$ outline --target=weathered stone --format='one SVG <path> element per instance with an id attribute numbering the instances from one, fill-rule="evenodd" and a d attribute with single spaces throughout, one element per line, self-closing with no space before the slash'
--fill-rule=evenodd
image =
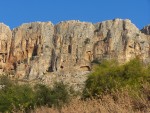
<path id="1" fill-rule="evenodd" d="M 149 42 L 147 41 L 147 37 L 139 31 L 137 27 L 133 24 L 132 24 L 130 20 L 126 20 L 116 19 L 114 20 L 106 21 L 95 25 L 97 29 L 95 34 L 97 35 L 96 37 L 100 39 L 95 43 L 94 52 L 95 52 L 94 56 L 94 59 L 102 59 L 106 58 L 107 59 L 111 59 L 113 58 L 118 59 L 119 62 L 124 62 L 136 57 L 136 56 L 140 56 L 140 58 L 144 60 L 149 59 Z"/>
<path id="2" fill-rule="evenodd" d="M 80 74 L 83 72 L 90 71 L 91 69 L 91 62 L 95 60 L 112 59 L 116 59 L 120 62 L 125 62 L 137 56 L 144 60 L 150 61 L 149 60 L 149 43 L 147 39 L 147 36 L 141 33 L 137 27 L 133 24 L 132 24 L 130 20 L 114 19 L 116 20 L 111 20 L 100 23 L 95 24 L 76 21 L 72 21 L 62 22 L 55 26 L 54 44 L 55 48 L 53 57 L 53 65 L 51 66 L 53 71 L 56 72 L 61 75 L 67 75 Z"/>
<path id="3" fill-rule="evenodd" d="M 68 22 L 63 22 L 55 26 L 55 34 L 54 38 L 55 50 L 54 55 L 55 53 L 55 58 L 53 61 L 54 66 L 51 66 L 54 68 L 51 70 L 59 72 L 61 74 L 75 74 L 80 72 L 78 71 L 90 71 L 90 63 L 92 60 L 92 53 L 94 37 L 94 30 L 95 28 L 92 23 L 88 23 L 76 21 L 66 21 Z"/>
<path id="4" fill-rule="evenodd" d="M 37 78 L 36 77 L 41 75 L 48 70 L 50 64 L 51 52 L 53 48 L 53 42 L 52 42 L 54 30 L 53 25 L 49 22 L 36 22 L 34 23 L 24 24 L 17 28 L 12 31 L 13 35 L 12 42 L 12 48 L 10 56 L 10 59 L 9 59 L 12 64 L 15 65 L 14 68 L 16 71 L 16 75 L 18 76 L 22 75 L 22 77 L 29 77 L 33 79 Z"/>
<path id="5" fill-rule="evenodd" d="M 0 71 L 2 74 L 4 70 L 7 70 L 7 67 L 10 65 L 6 65 L 10 62 L 7 62 L 8 60 L 9 55 L 11 48 L 10 49 L 11 44 L 12 34 L 10 28 L 2 23 L 0 23 Z"/>
<path id="6" fill-rule="evenodd" d="M 141 32 L 146 34 L 149 35 L 150 35 L 150 25 L 146 26 L 141 30 Z"/>
<path id="7" fill-rule="evenodd" d="M 19 27 L 12 30 L 12 34 L 8 27 L 0 23 L 0 56 L 1 60 L 0 67 L 2 72 L 7 70 L 11 75 L 15 75 L 14 77 L 20 78 L 24 78 L 32 80 L 35 79 L 41 79 L 45 81 L 49 78 L 52 80 L 52 78 L 62 78 L 62 81 L 70 81 L 72 78 L 72 84 L 79 82 L 78 85 L 84 81 L 86 77 L 85 74 L 90 72 L 91 68 L 92 62 L 99 61 L 106 59 L 116 59 L 122 63 L 129 61 L 137 56 L 146 62 L 150 62 L 150 33 L 149 26 L 145 27 L 140 31 L 130 20 L 114 19 L 115 20 L 110 20 L 99 23 L 94 24 L 85 22 L 75 21 L 74 20 L 70 21 L 61 22 L 54 26 L 49 22 L 36 22 L 32 23 L 24 24 Z"/>

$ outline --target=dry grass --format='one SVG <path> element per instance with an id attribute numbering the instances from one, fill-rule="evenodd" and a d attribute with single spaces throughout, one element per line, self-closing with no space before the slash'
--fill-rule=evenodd
<path id="1" fill-rule="evenodd" d="M 38 108 L 31 113 L 150 113 L 150 105 L 149 101 L 142 98 L 135 100 L 131 99 L 128 93 L 116 93 L 112 95 L 106 95 L 104 96 L 100 99 L 90 99 L 85 101 L 77 99 L 72 99 L 72 100 L 69 105 L 65 106 L 60 110 L 53 108 L 44 107 Z"/>

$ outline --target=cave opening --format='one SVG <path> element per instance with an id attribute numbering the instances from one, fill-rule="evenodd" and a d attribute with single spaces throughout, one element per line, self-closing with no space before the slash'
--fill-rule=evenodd
<path id="1" fill-rule="evenodd" d="M 91 70 L 90 66 L 82 66 L 79 68 L 83 71 L 91 71 Z"/>
<path id="2" fill-rule="evenodd" d="M 32 57 L 33 56 L 37 56 L 38 55 L 37 50 L 38 52 L 38 46 L 36 44 L 33 49 Z"/>

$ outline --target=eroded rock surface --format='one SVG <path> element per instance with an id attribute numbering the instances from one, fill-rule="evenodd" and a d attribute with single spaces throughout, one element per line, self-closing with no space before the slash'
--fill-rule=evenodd
<path id="1" fill-rule="evenodd" d="M 12 37 L 12 33 L 9 27 L 5 25 L 2 23 L 0 23 L 0 73 L 4 73 L 3 72 L 8 69 L 6 68 L 10 65 L 8 65 L 9 62 L 8 61 L 9 55 L 11 48 L 10 49 Z"/>
<path id="2" fill-rule="evenodd" d="M 17 76 L 23 78 L 23 77 L 27 78 L 34 79 L 42 75 L 48 70 L 50 63 L 51 55 L 53 48 L 53 43 L 54 27 L 52 23 L 48 22 L 38 22 L 34 23 L 24 24 L 19 27 L 14 29 L 12 32 L 13 35 L 12 40 L 11 50 L 10 55 L 9 62 L 11 62 L 13 69 L 11 70 L 15 70 L 16 77 Z"/>
<path id="3" fill-rule="evenodd" d="M 80 79 L 71 79 L 75 81 L 75 82 L 83 79 L 79 77 L 91 71 L 91 63 L 105 59 L 117 59 L 120 63 L 126 62 L 133 58 L 137 56 L 146 62 L 150 62 L 150 27 L 148 26 L 144 28 L 140 31 L 130 20 L 114 19 L 115 20 L 110 20 L 99 23 L 94 24 L 86 22 L 74 21 L 75 20 L 62 22 L 54 26 L 51 22 L 37 22 L 24 24 L 19 27 L 12 30 L 12 32 L 5 24 L 0 24 L 0 67 L 2 71 L 14 76 L 14 77 L 23 79 L 23 78 L 32 80 L 35 79 L 40 79 L 53 75 L 55 79 L 57 75 L 63 77 L 61 78 L 76 77 Z"/>
<path id="4" fill-rule="evenodd" d="M 97 29 L 96 30 L 97 38 L 99 38 L 99 39 L 95 45 L 95 58 L 93 59 L 97 59 L 101 58 L 101 59 L 105 58 L 110 59 L 108 58 L 113 58 L 118 59 L 119 62 L 124 62 L 129 61 L 129 60 L 138 56 L 142 59 L 145 60 L 149 60 L 149 42 L 146 35 L 142 34 L 134 24 L 132 24 L 130 20 L 126 20 L 117 19 L 110 21 L 106 21 L 95 25 Z"/>
<path id="5" fill-rule="evenodd" d="M 141 30 L 141 32 L 146 34 L 149 35 L 150 35 L 150 25 L 146 26 Z"/>

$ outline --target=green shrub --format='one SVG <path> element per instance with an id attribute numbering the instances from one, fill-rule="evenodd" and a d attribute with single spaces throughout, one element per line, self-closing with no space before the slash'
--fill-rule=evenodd
<path id="1" fill-rule="evenodd" d="M 14 85 L 16 83 L 14 82 L 13 81 L 9 79 L 7 75 L 0 75 L 0 85 L 5 86 L 5 90 L 7 87 L 10 87 Z"/>
<path id="2" fill-rule="evenodd" d="M 54 106 L 59 107 L 59 108 L 63 106 L 63 105 L 68 103 L 70 99 L 70 92 L 68 91 L 70 91 L 68 86 L 64 84 L 61 82 L 57 83 L 57 81 L 54 85 L 53 89 L 52 90 L 52 94 Z"/>
<path id="3" fill-rule="evenodd" d="M 118 90 L 128 89 L 130 92 L 134 92 L 138 93 L 142 87 L 143 82 L 147 82 L 148 78 L 150 75 L 149 71 L 148 73 L 148 68 L 141 63 L 141 61 L 137 58 L 123 65 L 119 65 L 116 61 L 104 61 L 95 68 L 93 73 L 90 74 L 86 82 L 85 88 L 83 92 L 83 97 L 85 98 L 93 96 L 95 97 L 99 95 L 102 95 L 107 93 L 111 93 Z"/>
<path id="4" fill-rule="evenodd" d="M 1 90 L 0 93 L 0 111 L 3 112 L 11 112 L 12 110 L 16 110 L 27 111 L 32 108 L 33 108 L 35 103 L 35 99 L 34 98 L 35 94 L 30 86 L 26 85 L 20 85 L 22 86 L 17 85 L 13 85 L 15 86 L 7 87 L 7 90 Z"/>
<path id="5" fill-rule="evenodd" d="M 48 106 L 50 107 L 55 106 L 56 108 L 60 108 L 64 105 L 69 102 L 70 96 L 69 89 L 68 91 L 68 86 L 63 84 L 64 83 L 55 83 L 53 87 L 54 88 L 51 88 L 45 85 L 39 84 L 35 85 L 34 87 L 28 84 L 20 85 L 18 83 L 14 83 L 14 81 L 12 81 L 6 76 L 2 76 L 0 79 L 0 85 L 4 85 L 3 86 L 0 90 L 0 112 L 17 112 L 19 109 L 19 111 L 28 112 L 32 109 L 34 109 L 37 105 L 38 107 L 43 106 Z"/>
<path id="6" fill-rule="evenodd" d="M 36 100 L 37 106 L 41 106 L 46 105 L 50 106 L 51 104 L 51 89 L 45 85 L 39 84 L 38 84 L 34 87 L 36 94 Z"/>
<path id="7" fill-rule="evenodd" d="M 37 105 L 40 106 L 46 105 L 50 107 L 54 106 L 55 107 L 60 108 L 65 104 L 69 102 L 70 96 L 69 91 L 67 85 L 65 85 L 62 83 L 55 83 L 52 89 L 47 86 L 39 84 L 35 86 L 36 93 L 37 95 L 36 94 Z"/>

